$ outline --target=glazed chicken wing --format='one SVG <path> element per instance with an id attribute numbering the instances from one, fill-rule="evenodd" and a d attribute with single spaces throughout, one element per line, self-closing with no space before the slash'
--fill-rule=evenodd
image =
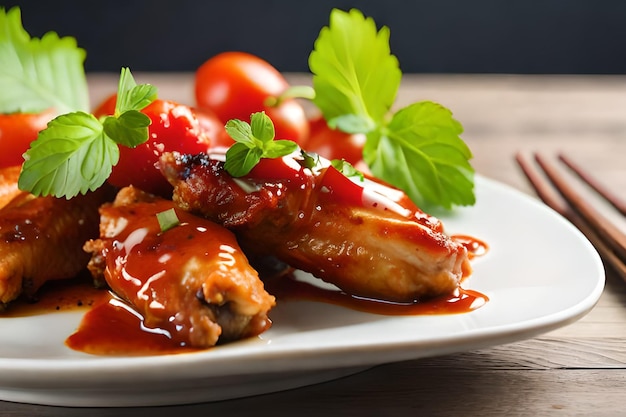
<path id="1" fill-rule="evenodd" d="M 119 192 L 114 202 L 101 207 L 100 238 L 87 242 L 84 248 L 93 255 L 89 268 L 96 279 L 104 279 L 112 291 L 142 316 L 144 326 L 164 330 L 177 345 L 201 348 L 210 347 L 218 342 L 239 339 L 259 334 L 271 326 L 267 314 L 275 303 L 274 297 L 267 293 L 255 270 L 250 266 L 231 232 L 216 224 L 177 209 L 178 226 L 162 232 L 156 215 L 174 208 L 173 202 L 155 197 L 132 187 L 126 187 Z"/>
<path id="2" fill-rule="evenodd" d="M 0 210 L 0 306 L 4 307 L 22 294 L 31 299 L 45 282 L 53 280 L 73 278 L 86 267 L 90 257 L 81 249 L 85 241 L 98 236 L 98 207 L 105 201 L 106 193 L 105 189 L 69 200 L 50 197 L 36 197 L 29 193 L 19 191 L 7 182 L 3 182 L 3 191 L 7 201 Z"/>
<path id="3" fill-rule="evenodd" d="M 21 166 L 12 166 L 0 169 L 0 208 L 4 206 L 10 202 L 12 198 L 21 193 L 18 187 L 18 180 Z"/>
<path id="4" fill-rule="evenodd" d="M 389 200 L 377 192 L 357 195 L 351 181 L 344 189 L 338 186 L 348 179 L 332 167 L 327 167 L 314 174 L 308 169 L 295 167 L 293 176 L 287 166 L 275 166 L 276 177 L 251 174 L 247 177 L 233 178 L 224 169 L 223 163 L 203 155 L 189 156 L 167 153 L 160 161 L 161 170 L 174 186 L 174 200 L 183 209 L 203 215 L 235 231 L 244 250 L 257 254 L 272 254 L 289 265 L 311 273 L 353 295 L 403 302 L 450 293 L 457 288 L 462 277 L 470 271 L 467 249 L 447 236 L 440 221 L 425 214 L 405 201 L 401 203 Z M 400 191 L 372 182 L 375 186 L 401 195 Z"/>

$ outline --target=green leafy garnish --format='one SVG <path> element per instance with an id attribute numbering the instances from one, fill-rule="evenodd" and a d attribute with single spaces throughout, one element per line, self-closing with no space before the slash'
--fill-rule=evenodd
<path id="1" fill-rule="evenodd" d="M 293 153 L 298 147 L 295 142 L 288 140 L 274 140 L 275 133 L 273 124 L 270 118 L 263 112 L 258 112 L 251 115 L 250 123 L 235 119 L 228 121 L 225 127 L 227 132 L 236 142 L 227 150 L 225 163 L 224 167 L 227 172 L 234 177 L 240 177 L 249 173 L 253 167 L 257 165 L 261 158 L 278 158 Z"/>
<path id="2" fill-rule="evenodd" d="M 83 65 L 86 55 L 85 51 L 77 46 L 76 40 L 71 37 L 59 37 L 55 32 L 48 32 L 41 38 L 31 38 L 22 26 L 21 11 L 17 6 L 6 11 L 0 6 L 0 90 L 0 113 L 13 113 L 17 112 L 37 113 L 53 107 L 59 114 L 74 111 L 87 111 L 89 107 L 89 98 L 85 73 Z"/>
<path id="3" fill-rule="evenodd" d="M 159 224 L 160 229 L 163 233 L 171 229 L 180 225 L 180 221 L 178 217 L 174 208 L 173 208 L 160 212 L 156 214 L 157 220 Z"/>
<path id="4" fill-rule="evenodd" d="M 463 130 L 461 124 L 452 117 L 452 112 L 440 105 L 426 101 L 413 104 L 391 115 L 391 110 L 402 79 L 398 61 L 390 52 L 389 41 L 389 28 L 383 27 L 378 32 L 374 21 L 355 9 L 345 12 L 335 8 L 331 13 L 329 26 L 322 28 L 309 59 L 309 66 L 313 75 L 314 101 L 330 125 L 348 133 L 365 133 L 367 138 L 363 153 L 364 160 L 374 175 L 404 190 L 418 205 L 438 205 L 448 209 L 455 205 L 471 205 L 475 203 L 473 187 L 473 169 L 469 162 L 473 155 L 460 137 Z"/>
<path id="5" fill-rule="evenodd" d="M 149 117 L 139 111 L 156 99 L 157 94 L 156 87 L 149 85 L 137 85 L 129 69 L 123 67 L 118 88 L 116 110 L 114 115 L 98 120 L 93 115 L 78 111 L 62 115 L 52 120 L 46 129 L 42 130 L 29 149 L 24 155 L 25 160 L 18 181 L 19 188 L 41 196 L 49 195 L 70 198 L 99 188 L 109 176 L 113 167 L 119 160 L 119 145 L 134 147 L 146 141 L 148 136 Z"/>
<path id="6" fill-rule="evenodd" d="M 319 164 L 320 159 L 319 155 L 305 152 L 306 151 L 301 150 L 300 155 L 301 158 L 300 165 L 305 168 L 312 169 L 318 166 Z"/>
<path id="7" fill-rule="evenodd" d="M 344 160 L 335 159 L 331 161 L 331 165 L 345 176 L 348 177 L 357 177 L 360 181 L 364 181 L 364 177 L 363 173 L 356 169 L 353 165 L 348 162 Z"/>

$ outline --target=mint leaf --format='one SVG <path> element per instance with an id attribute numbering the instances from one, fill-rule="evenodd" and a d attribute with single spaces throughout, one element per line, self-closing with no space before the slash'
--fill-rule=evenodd
<path id="1" fill-rule="evenodd" d="M 89 108 L 89 99 L 86 79 L 83 65 L 86 55 L 85 51 L 77 46 L 76 40 L 71 37 L 60 38 L 55 32 L 48 32 L 40 39 L 31 37 L 23 28 L 20 8 L 14 7 L 7 11 L 0 7 L 0 92 L 0 113 L 11 113 L 18 112 L 37 113 L 50 108 L 55 108 L 58 113 L 63 113 L 80 110 L 86 112 Z"/>
<path id="2" fill-rule="evenodd" d="M 137 85 L 129 68 L 122 68 L 118 85 L 118 89 L 117 96 L 115 114 L 118 115 L 127 111 L 132 110 L 139 111 L 151 104 L 157 97 L 157 88 L 149 84 Z"/>
<path id="3" fill-rule="evenodd" d="M 148 128 L 151 123 L 150 117 L 136 110 L 126 110 L 117 117 L 111 116 L 106 117 L 103 122 L 104 131 L 108 137 L 115 138 L 116 142 L 125 146 L 133 148 L 147 141 L 148 137 Z"/>
<path id="4" fill-rule="evenodd" d="M 297 150 L 298 146 L 295 142 L 288 140 L 274 140 L 274 126 L 270 118 L 263 112 L 258 112 L 251 115 L 251 124 L 237 119 L 229 120 L 225 127 L 227 132 L 236 142 L 227 150 L 224 168 L 232 177 L 240 177 L 248 174 L 258 163 L 263 158 L 279 158 L 292 153 Z"/>
<path id="5" fill-rule="evenodd" d="M 311 154 L 301 150 L 300 155 L 302 159 L 303 160 L 299 163 L 305 168 L 312 169 L 316 167 L 320 162 L 320 156 L 314 153 Z"/>
<path id="6" fill-rule="evenodd" d="M 224 166 L 225 170 L 233 177 L 240 177 L 247 174 L 257 165 L 261 158 L 263 153 L 262 148 L 251 148 L 240 142 L 232 145 L 226 152 L 226 158 Z"/>
<path id="7" fill-rule="evenodd" d="M 288 155 L 292 153 L 298 149 L 298 145 L 294 142 L 290 140 L 275 140 L 271 142 L 271 146 L 266 146 L 265 145 L 262 158 L 266 158 L 273 159 Z"/>
<path id="8" fill-rule="evenodd" d="M 116 164 L 119 158 L 119 150 L 116 143 L 105 135 L 101 123 L 92 115 L 81 112 L 75 112 L 57 117 L 42 131 L 25 154 L 25 160 L 18 182 L 19 189 L 31 191 L 34 195 L 52 195 L 56 197 L 64 196 L 69 199 L 79 193 L 83 194 L 90 190 L 94 190 L 101 186 L 110 174 L 112 166 Z"/>
<path id="9" fill-rule="evenodd" d="M 331 165 L 345 176 L 348 177 L 357 177 L 360 181 L 364 181 L 364 176 L 362 172 L 358 171 L 354 166 L 345 160 L 334 159 L 331 161 Z"/>
<path id="10" fill-rule="evenodd" d="M 274 126 L 272 120 L 263 112 L 259 112 L 251 115 L 251 119 L 250 128 L 252 136 L 260 141 L 264 143 L 268 143 L 274 139 L 275 133 Z"/>
<path id="11" fill-rule="evenodd" d="M 375 23 L 371 18 L 365 18 L 361 12 L 355 9 L 345 12 L 334 8 L 331 13 L 329 26 L 322 29 L 314 45 L 314 49 L 309 57 L 309 66 L 313 76 L 313 86 L 315 90 L 314 103 L 319 107 L 330 126 L 352 133 L 360 132 L 365 133 L 376 128 L 380 121 L 386 116 L 395 100 L 401 77 L 398 60 L 391 54 L 389 44 L 389 28 L 383 27 L 378 32 Z"/>
<path id="12" fill-rule="evenodd" d="M 435 203 L 447 209 L 455 205 L 471 205 L 475 203 L 475 197 L 473 191 L 473 169 L 468 161 L 472 156 L 471 151 L 459 136 L 463 130 L 459 122 L 455 120 L 449 110 L 436 103 L 425 101 L 410 105 L 398 111 L 393 117 L 383 134 L 369 137 L 364 150 L 364 157 L 374 175 L 402 189 L 418 204 L 425 205 Z"/>
<path id="13" fill-rule="evenodd" d="M 240 120 L 236 119 L 232 119 L 227 122 L 225 126 L 226 131 L 232 139 L 239 143 L 246 145 L 248 147 L 255 147 L 255 139 L 252 134 L 252 130 L 250 124 Z"/>

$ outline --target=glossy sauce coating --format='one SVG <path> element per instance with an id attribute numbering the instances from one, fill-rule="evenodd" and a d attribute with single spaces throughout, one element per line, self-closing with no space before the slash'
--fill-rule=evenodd
<path id="1" fill-rule="evenodd" d="M 324 289 L 296 279 L 292 276 L 287 276 L 280 279 L 273 280 L 269 290 L 278 297 L 279 301 L 283 299 L 307 300 L 330 303 L 368 313 L 397 316 L 402 315 L 449 314 L 467 313 L 482 307 L 490 300 L 487 296 L 477 291 L 459 287 L 452 293 L 442 296 L 410 302 L 396 302 L 355 296 L 342 291 Z M 488 245 L 481 240 L 467 235 L 453 235 L 452 239 L 466 246 L 471 259 L 485 255 L 488 251 Z M 467 278 L 472 271 L 468 269 L 463 271 L 463 279 Z"/>
<path id="2" fill-rule="evenodd" d="M 280 301 L 286 299 L 315 301 L 329 303 L 368 313 L 393 316 L 448 314 L 468 313 L 485 305 L 489 300 L 487 296 L 476 291 L 459 288 L 450 294 L 423 300 L 416 300 L 412 302 L 394 302 L 354 296 L 342 291 L 325 289 L 300 281 L 290 278 L 283 278 L 276 286 L 270 288 Z"/>
<path id="3" fill-rule="evenodd" d="M 208 348 L 220 342 L 254 336 L 266 330 L 272 324 L 266 314 L 274 305 L 275 299 L 264 290 L 263 284 L 241 250 L 233 233 L 214 223 L 173 207 L 173 202 L 143 192 L 133 187 L 126 187 L 118 192 L 115 201 L 100 208 L 101 220 L 100 238 L 89 241 L 84 248 L 93 255 L 89 268 L 96 280 L 105 280 L 116 297 L 99 304 L 87 314 L 77 333 L 68 339 L 68 345 L 74 349 L 101 354 L 121 354 L 128 351 L 137 352 L 170 350 L 177 347 Z M 166 212 L 172 221 L 171 227 L 164 229 L 159 220 Z M 121 335 L 138 329 L 145 333 L 140 336 Z"/>

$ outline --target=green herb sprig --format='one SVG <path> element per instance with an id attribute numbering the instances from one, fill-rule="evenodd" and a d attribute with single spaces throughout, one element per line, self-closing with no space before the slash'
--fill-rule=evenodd
<path id="1" fill-rule="evenodd" d="M 41 131 L 24 156 L 25 160 L 18 181 L 19 188 L 41 196 L 49 195 L 70 198 L 99 188 L 107 179 L 119 159 L 119 145 L 134 147 L 147 141 L 150 118 L 139 111 L 157 98 L 157 88 L 148 84 L 137 85 L 129 69 L 123 67 L 119 81 L 115 114 L 105 117 L 100 120 L 91 114 L 79 111 L 61 115 L 49 122 L 47 128 Z"/>
<path id="2" fill-rule="evenodd" d="M 391 53 L 389 43 L 390 30 L 386 27 L 377 30 L 375 22 L 354 8 L 347 12 L 335 9 L 331 12 L 329 25 L 321 30 L 309 59 L 309 66 L 313 74 L 314 102 L 321 111 L 330 126 L 348 133 L 362 133 L 366 135 L 363 157 L 374 175 L 402 189 L 419 205 L 437 205 L 449 209 L 456 205 L 473 205 L 475 201 L 473 176 L 474 170 L 470 164 L 471 151 L 459 136 L 463 131 L 461 124 L 452 117 L 451 111 L 440 105 L 429 101 L 418 102 L 392 113 L 392 109 L 402 77 L 397 58 Z"/>
<path id="3" fill-rule="evenodd" d="M 251 115 L 250 123 L 237 119 L 229 120 L 225 127 L 227 132 L 236 142 L 226 151 L 225 170 L 235 177 L 240 177 L 248 174 L 253 167 L 259 162 L 261 158 L 278 158 L 292 153 L 297 150 L 298 146 L 295 142 L 288 140 L 274 140 L 275 132 L 273 123 L 269 117 L 263 112 L 258 112 Z"/>

